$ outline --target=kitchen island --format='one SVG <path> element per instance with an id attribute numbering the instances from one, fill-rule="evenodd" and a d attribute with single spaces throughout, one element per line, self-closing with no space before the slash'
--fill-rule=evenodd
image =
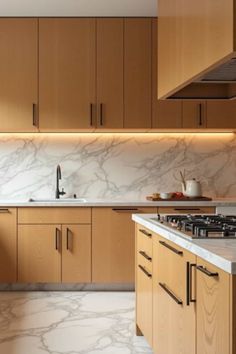
<path id="1" fill-rule="evenodd" d="M 235 307 L 236 289 L 236 239 L 207 239 L 192 240 L 184 235 L 182 231 L 172 229 L 157 221 L 155 215 L 132 215 L 133 219 L 136 223 L 136 325 L 138 335 L 144 335 L 153 349 L 155 354 L 235 354 L 236 346 L 234 333 L 236 317 Z"/>

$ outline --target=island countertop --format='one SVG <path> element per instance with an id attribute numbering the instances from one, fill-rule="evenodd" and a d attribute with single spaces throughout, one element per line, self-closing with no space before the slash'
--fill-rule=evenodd
<path id="1" fill-rule="evenodd" d="M 156 216 L 153 214 L 132 214 L 132 220 L 156 233 L 170 241 L 174 242 L 176 244 L 216 266 L 225 271 L 231 274 L 236 274 L 236 239 L 206 239 L 193 240 L 184 235 L 181 231 L 171 229 L 167 226 L 158 223 L 151 219 Z"/>

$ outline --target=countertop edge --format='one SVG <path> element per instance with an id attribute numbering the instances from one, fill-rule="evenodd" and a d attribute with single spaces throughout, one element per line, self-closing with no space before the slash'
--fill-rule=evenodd
<path id="1" fill-rule="evenodd" d="M 158 234 L 168 240 L 175 243 L 175 244 L 180 246 L 190 252 L 206 261 L 214 265 L 228 273 L 232 275 L 236 274 L 236 262 L 233 262 L 206 249 L 203 244 L 201 247 L 200 245 L 195 243 L 194 240 L 189 240 L 180 235 L 178 231 L 172 230 L 174 231 L 169 231 L 166 229 L 159 226 L 152 221 L 146 220 L 149 218 L 154 217 L 154 215 L 144 214 L 146 215 L 132 214 L 132 220 Z M 202 242 L 199 239 L 198 242 Z M 209 239 L 208 242 L 212 242 Z M 219 239 L 217 242 L 221 242 Z"/>

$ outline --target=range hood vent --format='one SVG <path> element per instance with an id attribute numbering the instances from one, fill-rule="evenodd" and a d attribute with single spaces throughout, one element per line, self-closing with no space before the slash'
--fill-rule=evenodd
<path id="1" fill-rule="evenodd" d="M 232 58 L 232 59 L 216 68 L 205 75 L 200 79 L 196 82 L 200 82 L 225 83 L 236 83 L 236 58 Z"/>

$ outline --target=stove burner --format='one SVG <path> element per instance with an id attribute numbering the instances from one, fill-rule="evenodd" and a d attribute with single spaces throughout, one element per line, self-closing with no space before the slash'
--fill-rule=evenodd
<path id="1" fill-rule="evenodd" d="M 173 214 L 164 216 L 163 223 L 181 231 L 187 235 L 193 238 L 205 238 L 203 239 L 212 238 L 236 238 L 236 216 L 234 215 L 227 216 L 219 214 L 209 215 L 190 215 L 192 214 L 184 215 L 177 215 Z"/>

